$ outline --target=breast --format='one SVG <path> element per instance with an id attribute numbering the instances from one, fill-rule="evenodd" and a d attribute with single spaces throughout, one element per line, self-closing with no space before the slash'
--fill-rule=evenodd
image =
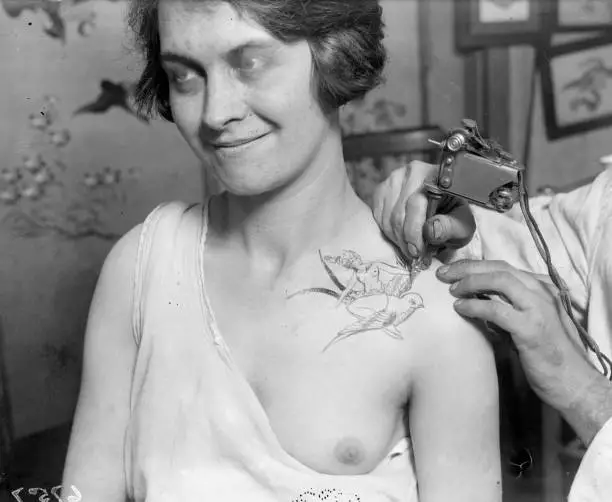
<path id="1" fill-rule="evenodd" d="M 405 365 L 391 357 L 373 357 L 371 351 L 366 354 L 356 349 L 350 353 L 345 350 L 334 357 L 328 357 L 326 364 L 322 358 L 310 362 L 299 358 L 280 360 L 273 358 L 250 379 L 252 387 L 264 410 L 281 447 L 292 457 L 302 464 L 318 472 L 329 474 L 348 475 L 365 474 L 374 470 L 403 436 L 407 435 L 404 425 L 407 386 Z"/>

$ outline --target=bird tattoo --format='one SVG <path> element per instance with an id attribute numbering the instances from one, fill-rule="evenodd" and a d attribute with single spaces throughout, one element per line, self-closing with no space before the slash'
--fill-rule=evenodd
<path id="1" fill-rule="evenodd" d="M 385 294 L 374 294 L 361 297 L 346 306 L 347 311 L 357 318 L 356 322 L 339 331 L 324 349 L 324 351 L 338 341 L 366 331 L 381 330 L 393 338 L 398 339 L 404 339 L 397 327 L 408 319 L 416 309 L 424 308 L 423 301 L 419 294 L 406 292 L 401 297 L 389 296 Z"/>
<path id="2" fill-rule="evenodd" d="M 74 113 L 74 115 L 85 114 L 102 114 L 114 108 L 120 108 L 144 122 L 148 122 L 148 119 L 137 114 L 132 105 L 132 101 L 134 88 L 133 84 L 116 83 L 106 79 L 103 79 L 100 84 L 101 91 L 95 100 L 80 107 Z"/>
<path id="3" fill-rule="evenodd" d="M 324 256 L 319 251 L 319 258 L 326 272 L 338 290 L 322 287 L 304 289 L 288 295 L 288 299 L 307 293 L 325 294 L 337 299 L 336 305 L 344 305 L 347 311 L 356 319 L 354 323 L 339 331 L 336 335 L 323 349 L 324 352 L 332 345 L 339 341 L 367 331 L 380 330 L 395 339 L 403 339 L 398 326 L 405 322 L 417 309 L 424 308 L 423 300 L 420 295 L 411 291 L 415 276 L 418 272 L 417 268 L 406 269 L 403 261 L 397 257 L 397 265 L 391 265 L 381 261 L 364 261 L 358 253 L 347 249 L 339 256 Z M 345 285 L 331 267 L 339 268 L 348 278 Z"/>

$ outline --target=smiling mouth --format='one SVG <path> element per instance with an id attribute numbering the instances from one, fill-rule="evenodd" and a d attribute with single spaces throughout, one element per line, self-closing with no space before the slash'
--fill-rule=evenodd
<path id="1" fill-rule="evenodd" d="M 238 140 L 230 142 L 216 143 L 212 143 L 213 148 L 217 150 L 225 150 L 235 148 L 246 145 L 250 144 L 268 135 L 268 133 L 266 133 L 255 137 Z"/>

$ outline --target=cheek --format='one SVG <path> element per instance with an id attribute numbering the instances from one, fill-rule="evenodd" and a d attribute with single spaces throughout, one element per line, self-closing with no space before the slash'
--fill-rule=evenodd
<path id="1" fill-rule="evenodd" d="M 189 138 L 197 135 L 200 127 L 202 116 L 202 100 L 197 96 L 182 96 L 170 95 L 170 104 L 175 125 L 176 125 L 182 135 Z"/>

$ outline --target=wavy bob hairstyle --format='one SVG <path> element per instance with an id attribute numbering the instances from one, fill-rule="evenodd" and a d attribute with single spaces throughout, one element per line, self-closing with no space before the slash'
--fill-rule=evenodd
<path id="1" fill-rule="evenodd" d="M 204 2 L 226 2 L 242 14 L 251 18 L 278 40 L 287 43 L 303 40 L 308 42 L 314 63 L 313 86 L 317 99 L 323 110 L 330 111 L 361 97 L 381 83 L 383 70 L 387 57 L 382 41 L 384 37 L 381 5 L 378 0 L 188 0 Z M 158 0 L 130 0 L 128 15 L 128 24 L 134 34 L 136 45 L 144 57 L 144 68 L 136 87 L 135 100 L 138 111 L 144 116 L 152 116 L 156 112 L 168 121 L 173 121 L 169 101 L 169 84 L 160 60 L 160 42 L 158 22 Z"/>

